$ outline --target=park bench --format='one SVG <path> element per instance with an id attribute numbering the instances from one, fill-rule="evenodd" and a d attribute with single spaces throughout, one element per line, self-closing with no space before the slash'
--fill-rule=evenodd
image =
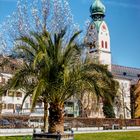
<path id="1" fill-rule="evenodd" d="M 112 129 L 112 126 L 109 124 L 103 124 L 103 130 L 107 130 Z"/>
<path id="2" fill-rule="evenodd" d="M 117 129 L 121 129 L 120 124 L 111 124 L 113 125 L 109 124 L 103 124 L 103 130 L 107 130 L 111 129 L 116 130 Z"/>
<path id="3" fill-rule="evenodd" d="M 121 129 L 121 128 L 120 124 L 113 124 L 112 127 L 112 129 L 116 130 L 117 129 Z"/>

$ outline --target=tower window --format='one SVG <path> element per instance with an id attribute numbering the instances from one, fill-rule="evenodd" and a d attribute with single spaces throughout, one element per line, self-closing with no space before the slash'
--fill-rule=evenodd
<path id="1" fill-rule="evenodd" d="M 91 29 L 94 29 L 94 27 L 95 26 L 91 25 Z"/>
<path id="2" fill-rule="evenodd" d="M 104 48 L 104 41 L 102 41 L 101 44 L 102 44 L 102 48 Z"/>
<path id="3" fill-rule="evenodd" d="M 107 40 L 105 43 L 105 47 L 107 50 L 108 45 L 107 47 Z"/>
<path id="4" fill-rule="evenodd" d="M 125 72 L 123 72 L 123 75 L 126 76 L 128 74 Z"/>

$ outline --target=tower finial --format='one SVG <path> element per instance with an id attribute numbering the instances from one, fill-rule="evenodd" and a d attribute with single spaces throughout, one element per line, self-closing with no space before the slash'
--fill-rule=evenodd
<path id="1" fill-rule="evenodd" d="M 95 20 L 97 20 L 97 16 L 99 19 L 103 19 L 105 15 L 105 7 L 101 1 L 102 0 L 95 0 L 91 6 L 90 9 L 91 17 Z"/>

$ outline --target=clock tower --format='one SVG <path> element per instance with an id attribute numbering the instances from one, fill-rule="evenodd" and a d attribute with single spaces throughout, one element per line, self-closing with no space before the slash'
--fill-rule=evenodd
<path id="1" fill-rule="evenodd" d="M 85 39 L 85 43 L 88 48 L 88 56 L 90 60 L 91 61 L 92 61 L 103 64 L 108 65 L 108 68 L 111 72 L 111 59 L 110 42 L 110 37 L 108 28 L 106 22 L 104 21 L 105 13 L 105 7 L 102 3 L 101 0 L 95 0 L 91 6 L 90 9 L 91 16 L 92 20 L 88 28 L 88 30 Z"/>

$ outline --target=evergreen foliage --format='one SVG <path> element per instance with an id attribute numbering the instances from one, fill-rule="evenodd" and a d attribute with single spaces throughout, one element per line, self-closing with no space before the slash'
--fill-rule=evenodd
<path id="1" fill-rule="evenodd" d="M 112 104 L 108 103 L 109 102 L 104 102 L 103 105 L 103 112 L 106 118 L 115 118 L 115 115 L 114 110 Z"/>

